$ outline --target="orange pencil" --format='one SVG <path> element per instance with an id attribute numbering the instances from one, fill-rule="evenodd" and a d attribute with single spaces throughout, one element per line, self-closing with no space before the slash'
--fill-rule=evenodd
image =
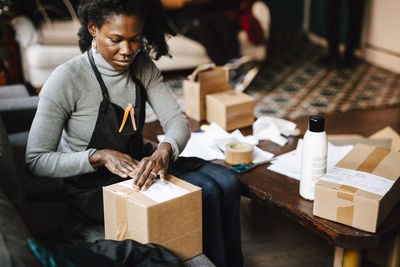
<path id="1" fill-rule="evenodd" d="M 132 109 L 133 108 L 131 103 L 130 102 L 125 110 L 123 120 L 120 127 L 119 132 L 120 133 L 121 133 L 125 124 L 129 113 Z"/>

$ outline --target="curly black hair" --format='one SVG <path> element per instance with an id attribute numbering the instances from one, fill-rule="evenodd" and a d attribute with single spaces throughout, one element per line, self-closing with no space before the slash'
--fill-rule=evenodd
<path id="1" fill-rule="evenodd" d="M 86 51 L 91 45 L 92 37 L 88 30 L 88 22 L 93 21 L 96 27 L 100 28 L 107 20 L 110 16 L 117 15 L 126 15 L 128 16 L 135 15 L 143 18 L 144 22 L 143 34 L 144 38 L 143 45 L 141 51 L 151 54 L 154 59 L 158 59 L 164 55 L 168 55 L 168 46 L 165 39 L 167 35 L 176 35 L 168 25 L 163 7 L 159 0 L 81 0 L 78 10 L 78 15 L 81 23 L 81 27 L 78 33 L 79 39 L 79 47 L 82 52 Z"/>

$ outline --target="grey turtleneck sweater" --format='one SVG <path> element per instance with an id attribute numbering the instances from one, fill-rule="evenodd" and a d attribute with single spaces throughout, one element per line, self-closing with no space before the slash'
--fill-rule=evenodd
<path id="1" fill-rule="evenodd" d="M 38 107 L 29 135 L 26 154 L 26 163 L 34 175 L 49 177 L 67 177 L 96 171 L 89 162 L 89 157 L 94 153 L 96 149 L 86 149 L 91 138 L 98 114 L 99 106 L 103 98 L 99 84 L 91 68 L 87 53 L 83 53 L 55 69 L 41 90 Z M 190 136 L 190 128 L 186 119 L 165 86 L 160 72 L 148 56 L 139 53 L 133 64 L 134 72 L 141 81 L 146 89 L 148 101 L 160 121 L 166 136 L 163 142 L 170 143 L 173 150 L 173 160 L 175 160 L 184 148 Z M 97 51 L 93 51 L 95 63 L 101 74 L 108 91 L 111 101 L 125 109 L 129 103 L 135 104 L 135 84 L 130 77 L 128 70 L 117 71 L 112 68 Z"/>

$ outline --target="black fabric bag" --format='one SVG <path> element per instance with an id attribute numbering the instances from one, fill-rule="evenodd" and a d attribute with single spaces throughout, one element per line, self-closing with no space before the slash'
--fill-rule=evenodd
<path id="1" fill-rule="evenodd" d="M 132 240 L 117 241 L 109 240 L 99 240 L 93 243 L 83 241 L 79 240 L 68 243 L 58 243 L 47 241 L 29 240 L 29 247 L 42 264 L 43 266 L 60 267 L 73 267 L 77 266 L 94 267 L 103 267 L 139 266 L 151 266 L 184 267 L 178 258 L 165 248 L 159 245 L 153 244 L 148 244 L 144 245 Z"/>

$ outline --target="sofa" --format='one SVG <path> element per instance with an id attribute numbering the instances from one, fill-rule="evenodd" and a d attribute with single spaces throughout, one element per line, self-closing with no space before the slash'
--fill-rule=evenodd
<path id="1" fill-rule="evenodd" d="M 40 263 L 31 252 L 28 246 L 28 239 L 33 238 L 31 230 L 28 225 L 35 224 L 34 220 L 27 223 L 26 219 L 30 214 L 29 210 L 34 211 L 34 206 L 38 203 L 28 202 L 27 198 L 39 195 L 50 191 L 57 188 L 52 182 L 42 189 L 39 184 L 44 180 L 38 180 L 30 182 L 24 167 L 24 153 L 21 142 L 26 144 L 29 127 L 35 113 L 38 99 L 30 96 L 23 85 L 16 85 L 12 86 L 0 87 L 0 178 L 0 266 L 41 266 Z M 44 215 L 37 212 L 37 216 Z"/>
<path id="2" fill-rule="evenodd" d="M 42 266 L 32 252 L 28 245 L 28 240 L 34 239 L 50 242 L 60 242 L 60 240 L 81 239 L 91 243 L 95 241 L 104 239 L 104 228 L 100 226 L 89 226 L 84 223 L 62 203 L 62 179 L 46 178 L 32 178 L 25 168 L 25 150 L 30 126 L 34 117 L 39 97 L 29 95 L 24 85 L 0 86 L 0 266 L 4 267 L 13 266 Z M 184 266 L 214 266 L 203 253 L 202 254 L 184 262 Z"/>
<path id="3" fill-rule="evenodd" d="M 81 53 L 77 45 L 77 38 L 76 34 L 78 26 L 76 20 L 69 23 L 57 23 L 51 31 L 51 35 L 44 36 L 40 29 L 35 28 L 32 22 L 26 16 L 18 16 L 12 20 L 16 34 L 16 38 L 19 44 L 21 53 L 22 67 L 25 81 L 30 83 L 34 88 L 41 88 L 53 70 L 59 65 L 73 57 Z M 207 55 L 205 48 L 201 44 L 182 35 L 179 34 L 167 40 L 172 58 L 165 56 L 154 62 L 161 71 L 171 71 L 178 70 L 193 69 L 199 65 L 212 62 Z M 250 57 L 259 61 L 266 59 L 267 54 L 266 44 L 254 44 L 249 41 L 245 31 L 241 30 L 238 34 L 241 55 Z M 270 21 L 270 13 L 266 4 L 261 1 L 256 1 L 252 6 L 252 12 L 259 22 L 263 30 L 265 40 L 267 41 L 269 37 Z"/>

